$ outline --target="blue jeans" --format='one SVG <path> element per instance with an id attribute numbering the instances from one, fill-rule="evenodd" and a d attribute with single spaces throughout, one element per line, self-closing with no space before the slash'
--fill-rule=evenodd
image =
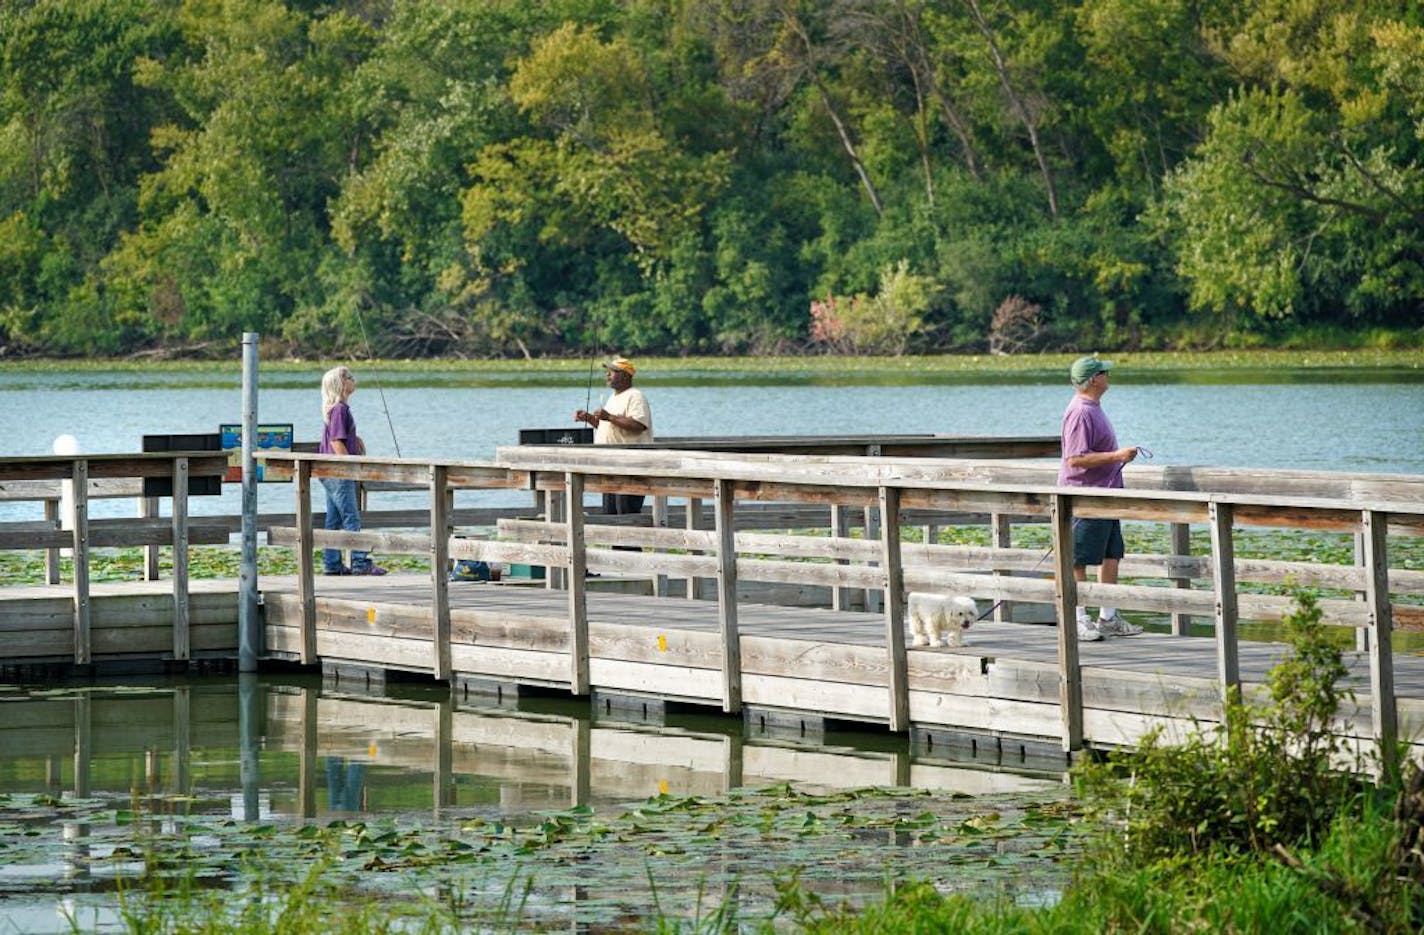
<path id="1" fill-rule="evenodd" d="M 361 521 L 357 504 L 357 490 L 356 481 L 348 479 L 319 478 L 326 495 L 325 530 L 361 531 Z M 328 548 L 323 550 L 324 571 L 328 573 L 339 573 L 343 567 L 341 550 Z M 353 570 L 369 567 L 371 563 L 368 551 L 351 550 L 351 565 Z"/>

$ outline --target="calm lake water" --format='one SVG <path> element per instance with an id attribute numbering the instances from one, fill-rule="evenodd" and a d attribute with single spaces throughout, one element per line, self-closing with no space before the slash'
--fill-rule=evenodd
<path id="1" fill-rule="evenodd" d="M 1156 465 L 1197 465 L 1424 474 L 1424 370 L 1158 372 L 1137 374 L 1121 364 L 1105 403 L 1122 443 L 1149 447 Z M 841 378 L 801 374 L 688 371 L 645 372 L 637 383 L 649 396 L 657 433 L 670 436 L 934 433 L 973 435 L 1055 435 L 1071 390 L 1057 373 L 914 374 L 898 371 L 877 382 L 861 373 Z M 353 409 L 371 454 L 440 458 L 490 459 L 498 446 L 517 444 L 519 429 L 573 427 L 572 411 L 602 399 L 601 375 L 570 373 L 482 375 L 433 369 L 417 373 L 360 369 Z M 216 432 L 221 423 L 241 421 L 240 366 L 204 372 L 29 372 L 0 369 L 0 456 L 50 453 L 56 436 L 69 433 L 89 453 L 138 451 L 143 434 Z M 316 440 L 320 434 L 319 370 L 308 375 L 275 371 L 260 378 L 259 421 L 292 423 L 298 440 Z M 239 492 L 234 485 L 220 498 L 195 498 L 193 513 L 238 513 Z M 291 507 L 287 484 L 262 487 L 259 509 L 275 512 Z M 128 515 L 132 505 L 95 503 L 95 515 Z"/>
<path id="2" fill-rule="evenodd" d="M 394 891 L 461 891 L 469 902 L 497 905 L 512 880 L 533 881 L 519 924 L 490 930 L 597 931 L 600 924 L 644 922 L 656 903 L 668 916 L 695 918 L 698 899 L 734 902 L 748 918 L 771 912 L 774 875 L 800 865 L 805 888 L 835 901 L 878 898 L 887 879 L 928 879 L 943 889 L 1032 902 L 1054 899 L 1066 880 L 1072 851 L 1052 817 L 1069 795 L 1054 766 L 1005 768 L 993 758 L 957 760 L 947 751 L 911 751 L 904 739 L 868 733 L 829 733 L 818 741 L 747 735 L 738 719 L 673 713 L 640 723 L 595 715 L 589 704 L 564 697 L 524 698 L 496 707 L 420 686 L 392 686 L 385 696 L 344 693 L 311 678 L 213 678 L 109 687 L 0 692 L 0 931 L 49 933 L 120 929 L 115 892 L 119 877 L 141 873 L 144 853 L 179 855 L 174 872 L 242 891 L 235 854 L 255 846 L 272 864 L 261 874 L 271 884 L 312 859 L 301 837 L 274 834 L 271 828 L 342 823 L 352 831 L 329 875 L 365 898 L 399 898 Z M 449 852 L 451 860 L 411 860 L 430 850 Z M 585 833 L 578 825 L 596 820 L 609 833 Z M 550 841 L 549 822 L 556 822 L 566 840 Z"/>

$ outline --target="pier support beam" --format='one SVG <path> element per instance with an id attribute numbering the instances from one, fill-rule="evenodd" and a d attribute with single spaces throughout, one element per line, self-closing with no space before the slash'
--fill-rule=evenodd
<path id="1" fill-rule="evenodd" d="M 1397 761 L 1398 721 L 1393 669 L 1392 628 L 1392 608 L 1390 603 L 1386 551 L 1387 514 L 1367 509 L 1362 515 L 1361 534 L 1365 572 L 1365 595 L 1369 616 L 1369 655 L 1373 724 L 1383 778 L 1391 780 L 1397 776 L 1399 765 Z"/>
<path id="2" fill-rule="evenodd" d="M 900 492 L 897 488 L 881 487 L 878 494 L 884 583 L 884 612 L 888 658 L 887 663 L 889 679 L 889 726 L 892 731 L 901 732 L 909 728 L 908 669 L 905 644 L 904 621 L 905 598 L 900 533 Z"/>
<path id="3" fill-rule="evenodd" d="M 1052 497 L 1050 511 L 1055 570 L 1055 600 L 1057 611 L 1058 648 L 1063 749 L 1071 753 L 1083 746 L 1083 705 L 1082 680 L 1076 624 L 1078 592 L 1073 563 L 1073 513 L 1071 497 L 1055 493 Z"/>
<path id="4" fill-rule="evenodd" d="M 1213 502 L 1208 505 L 1213 552 L 1213 578 L 1215 593 L 1215 633 L 1219 677 L 1224 701 L 1232 691 L 1240 688 L 1240 676 L 1237 637 L 1238 609 L 1234 557 L 1233 510 L 1230 504 Z"/>
<path id="5" fill-rule="evenodd" d="M 734 491 L 732 481 L 719 478 L 715 483 L 715 523 L 717 539 L 717 583 L 722 652 L 723 711 L 735 714 L 741 710 L 742 690 L 741 656 L 737 607 L 737 553 L 735 543 Z"/>

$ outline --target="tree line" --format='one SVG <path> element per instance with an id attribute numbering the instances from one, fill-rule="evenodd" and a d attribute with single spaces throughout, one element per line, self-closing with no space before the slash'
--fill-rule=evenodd
<path id="1" fill-rule="evenodd" d="M 1298 334 L 1418 338 L 1424 267 L 1424 8 L 1412 0 L 441 0 L 0 0 L 0 353 L 62 355 L 226 352 L 242 331 L 259 331 L 296 355 L 529 356 L 604 350 L 681 354 L 1015 352 L 1085 346 L 1154 348 L 1265 344 Z"/>

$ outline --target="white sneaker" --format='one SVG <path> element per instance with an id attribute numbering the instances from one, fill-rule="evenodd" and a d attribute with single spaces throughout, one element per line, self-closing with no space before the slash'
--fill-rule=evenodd
<path id="1" fill-rule="evenodd" d="M 1092 622 L 1084 623 L 1080 622 L 1077 626 L 1078 640 L 1086 642 L 1098 641 L 1103 639 L 1103 634 Z"/>
<path id="2" fill-rule="evenodd" d="M 1131 636 L 1143 633 L 1143 628 L 1125 620 L 1116 610 L 1111 617 L 1098 619 L 1096 626 L 1101 635 L 1108 636 Z"/>

